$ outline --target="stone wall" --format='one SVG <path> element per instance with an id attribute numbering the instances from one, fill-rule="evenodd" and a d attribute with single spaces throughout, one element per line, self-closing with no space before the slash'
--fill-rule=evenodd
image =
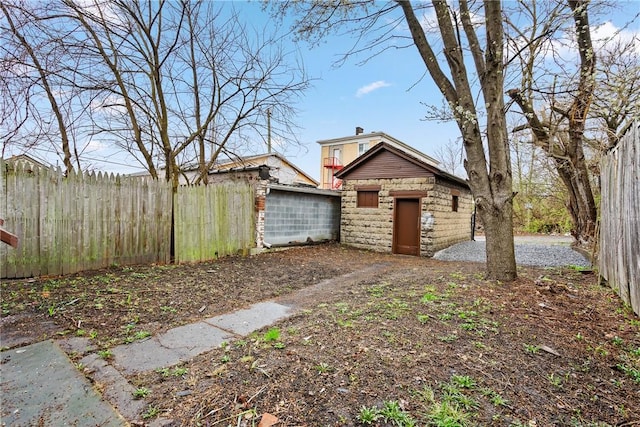
<path id="1" fill-rule="evenodd" d="M 457 212 L 452 211 L 452 188 L 444 183 L 438 182 L 433 187 L 428 197 L 428 202 L 426 210 L 433 215 L 433 222 L 432 227 L 428 227 L 422 226 L 421 247 L 422 255 L 427 256 L 432 256 L 438 251 L 457 243 L 470 240 L 471 234 L 472 197 L 469 190 L 458 187 L 453 187 L 453 189 L 459 191 L 458 200 L 458 208 Z"/>
<path id="2" fill-rule="evenodd" d="M 388 193 L 395 191 L 430 191 L 436 180 L 432 177 L 424 177 L 422 178 L 387 179 L 351 180 L 343 182 L 341 232 L 341 242 L 356 247 L 382 252 L 391 252 L 393 240 L 393 215 L 394 197 Z M 372 185 L 380 185 L 378 208 L 357 208 L 357 186 L 370 186 Z M 426 201 L 425 197 L 422 204 L 422 211 L 424 212 Z"/>
<path id="3" fill-rule="evenodd" d="M 451 188 L 444 183 L 436 182 L 436 177 L 423 177 L 421 178 L 350 180 L 343 182 L 342 205 L 342 215 L 340 233 L 342 243 L 355 247 L 382 252 L 391 252 L 393 241 L 393 217 L 394 197 L 389 194 L 395 191 L 412 191 L 427 192 L 427 197 L 422 197 L 421 214 L 421 228 L 420 251 L 422 256 L 432 256 L 437 251 L 458 242 L 470 239 L 470 220 L 472 199 L 468 190 L 460 187 L 453 188 L 460 192 L 457 212 L 452 212 L 452 197 Z M 357 188 L 361 186 L 380 186 L 378 208 L 357 208 Z"/>

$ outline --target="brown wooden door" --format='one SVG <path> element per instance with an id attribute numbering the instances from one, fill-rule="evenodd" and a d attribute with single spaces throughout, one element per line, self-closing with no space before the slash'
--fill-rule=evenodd
<path id="1" fill-rule="evenodd" d="M 395 199 L 394 226 L 393 253 L 401 254 L 414 255 L 418 256 L 420 252 L 420 199 Z"/>

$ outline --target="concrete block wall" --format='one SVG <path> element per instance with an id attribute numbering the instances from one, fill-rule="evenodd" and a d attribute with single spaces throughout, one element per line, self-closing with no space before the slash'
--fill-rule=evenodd
<path id="1" fill-rule="evenodd" d="M 429 177 L 421 178 L 383 179 L 351 180 L 343 182 L 341 233 L 341 242 L 350 246 L 382 252 L 391 252 L 393 241 L 393 215 L 394 197 L 389 195 L 392 191 L 430 191 L 435 182 L 435 178 Z M 379 192 L 379 208 L 357 208 L 357 192 L 356 187 L 378 185 L 382 188 Z M 423 197 L 422 211 L 424 215 L 428 200 Z"/>
<path id="2" fill-rule="evenodd" d="M 279 190 L 271 188 L 266 196 L 264 232 L 264 242 L 273 245 L 285 245 L 305 242 L 309 239 L 316 241 L 338 239 L 340 223 L 340 195 L 331 196 L 318 194 Z"/>

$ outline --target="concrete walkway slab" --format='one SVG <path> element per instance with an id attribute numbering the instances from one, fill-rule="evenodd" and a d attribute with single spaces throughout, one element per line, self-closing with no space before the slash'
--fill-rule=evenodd
<path id="1" fill-rule="evenodd" d="M 174 365 L 187 360 L 197 355 L 215 348 L 225 341 L 231 339 L 233 335 L 204 322 L 199 322 L 172 329 L 163 334 L 145 341 L 117 346 L 112 351 L 114 358 L 114 365 L 120 370 L 127 374 L 143 372 Z"/>
<path id="2" fill-rule="evenodd" d="M 57 344 L 52 341 L 45 341 L 2 353 L 0 384 L 0 392 L 1 424 L 9 426 L 63 426 L 67 425 L 80 426 L 124 426 L 129 425 L 111 406 L 102 400 L 100 395 L 94 390 L 89 382 L 74 366 Z"/>
<path id="3" fill-rule="evenodd" d="M 230 331 L 241 336 L 245 336 L 256 330 L 272 324 L 291 315 L 294 311 L 291 307 L 273 302 L 269 301 L 255 304 L 249 308 L 214 317 L 204 320 L 208 324 Z"/>

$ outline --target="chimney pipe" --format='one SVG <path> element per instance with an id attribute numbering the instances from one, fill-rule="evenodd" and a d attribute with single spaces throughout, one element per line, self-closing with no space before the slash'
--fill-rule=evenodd
<path id="1" fill-rule="evenodd" d="M 355 134 L 358 135 L 362 134 L 364 131 L 364 129 L 363 128 L 358 126 L 357 128 L 356 126 Z"/>

